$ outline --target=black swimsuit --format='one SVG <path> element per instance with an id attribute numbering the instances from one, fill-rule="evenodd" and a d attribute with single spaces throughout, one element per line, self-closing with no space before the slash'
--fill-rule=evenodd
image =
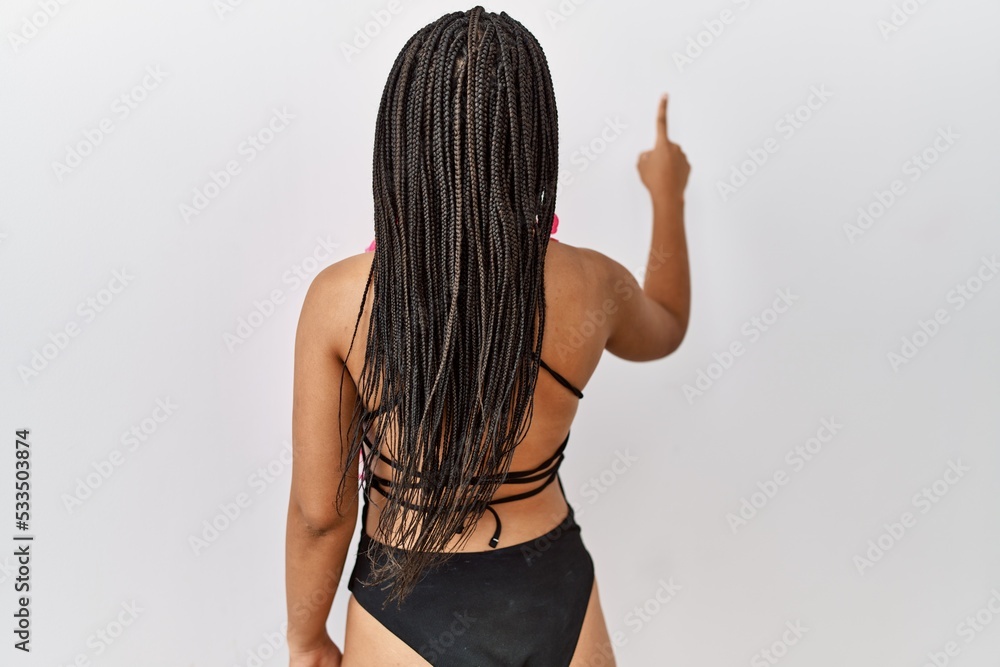
<path id="1" fill-rule="evenodd" d="M 532 470 L 509 472 L 504 483 L 542 483 L 528 491 L 491 501 L 487 507 L 497 523 L 488 551 L 455 553 L 441 568 L 427 573 L 400 608 L 386 602 L 386 591 L 364 584 L 374 567 L 368 550 L 373 540 L 366 532 L 369 490 L 372 485 L 383 495 L 392 491 L 390 481 L 374 475 L 365 481 L 362 526 L 357 559 L 347 586 L 359 603 L 384 626 L 436 667 L 567 667 L 571 662 L 587 609 L 594 578 L 593 559 L 584 544 L 571 504 L 563 521 L 547 533 L 528 541 L 498 548 L 502 525 L 492 505 L 534 496 L 555 480 L 566 497 L 558 472 L 569 437 L 569 433 L 550 458 Z M 580 399 L 584 394 L 536 356 L 540 365 Z"/>

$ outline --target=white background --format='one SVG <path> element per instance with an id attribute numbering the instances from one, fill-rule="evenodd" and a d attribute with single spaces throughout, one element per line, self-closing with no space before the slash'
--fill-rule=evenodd
<path id="1" fill-rule="evenodd" d="M 693 288 L 692 326 L 680 351 L 663 361 L 639 365 L 607 356 L 587 387 L 562 475 L 594 558 L 609 630 L 620 638 L 619 665 L 763 665 L 770 646 L 788 667 L 923 665 L 955 641 L 949 666 L 1000 666 L 1000 620 L 986 605 L 1000 586 L 1000 491 L 998 487 L 1000 282 L 980 262 L 998 255 L 998 99 L 1000 6 L 986 0 L 911 2 L 898 30 L 879 29 L 894 16 L 893 0 L 628 3 L 493 2 L 533 30 L 550 60 L 559 107 L 563 181 L 558 194 L 561 241 L 599 249 L 642 274 L 651 231 L 649 203 L 635 172 L 636 156 L 652 144 L 656 96 L 671 92 L 670 131 L 693 163 L 687 209 Z M 470 7 L 444 2 L 360 3 L 245 1 L 227 11 L 210 0 L 162 2 L 7 0 L 0 11 L 0 190 L 1 532 L 0 613 L 1 663 L 69 666 L 82 655 L 94 665 L 160 667 L 285 665 L 283 540 L 290 472 L 281 455 L 290 437 L 292 343 L 306 281 L 322 267 L 363 250 L 372 239 L 371 154 L 376 110 L 389 67 L 408 36 L 443 13 Z M 14 430 L 32 429 L 32 654 L 12 650 Z M 276 108 L 295 116 L 251 162 L 240 144 L 268 125 Z M 193 217 L 180 213 L 231 159 L 241 170 Z M 898 179 L 905 190 L 867 229 L 852 235 L 847 227 Z M 803 467 L 785 457 L 816 435 L 824 417 L 844 425 Z M 719 189 L 771 137 L 779 148 L 727 197 Z M 192 547 L 204 528 L 245 493 L 250 503 L 207 545 Z M 940 308 L 947 319 L 904 364 L 890 361 Z M 275 289 L 282 299 L 237 346 L 225 341 Z M 344 53 L 374 11 L 392 19 L 351 58 Z M 969 469 L 930 504 L 913 498 L 942 478 L 950 462 Z M 142 611 L 109 646 L 96 639 L 133 602 Z M 328 625 L 336 642 L 343 638 L 347 582 L 343 580 Z M 78 161 L 67 158 L 104 120 L 114 129 Z M 785 314 L 766 313 L 780 289 L 797 297 Z M 884 533 L 906 512 L 914 518 L 898 540 Z M 145 422 L 149 436 L 131 447 L 121 435 Z M 890 547 L 876 563 L 858 565 L 878 540 Z M 701 371 L 714 377 L 701 395 L 685 394 Z M 100 485 L 83 501 L 68 503 L 88 477 Z M 786 622 L 808 630 L 783 651 Z M 755 494 L 778 472 L 788 475 L 769 497 Z M 744 524 L 733 525 L 744 499 L 759 506 Z M 939 131 L 958 136 L 944 153 L 932 148 Z M 713 368 L 733 342 L 745 353 Z M 912 158 L 925 152 L 933 164 L 914 173 Z M 157 400 L 178 406 L 160 424 Z M 961 623 L 984 608 L 979 632 Z M 798 111 L 802 120 L 791 133 L 781 119 Z M 814 86 L 831 97 L 807 107 Z M 975 298 L 960 300 L 955 289 L 968 282 Z M 671 581 L 679 590 L 668 602 L 660 586 Z M 754 316 L 772 323 L 751 337 Z M 138 101 L 125 117 L 120 96 Z M 99 313 L 79 304 L 103 298 Z M 627 451 L 637 463 L 613 466 Z"/>

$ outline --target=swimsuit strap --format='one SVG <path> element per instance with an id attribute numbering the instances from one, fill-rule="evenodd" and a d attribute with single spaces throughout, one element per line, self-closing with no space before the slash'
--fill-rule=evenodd
<path id="1" fill-rule="evenodd" d="M 580 399 L 584 397 L 583 393 L 563 376 L 552 368 L 537 354 L 532 354 L 533 358 L 537 359 L 541 367 L 548 371 L 557 381 L 572 392 Z M 397 401 L 384 405 L 380 406 L 374 410 L 370 411 L 366 409 L 365 412 L 370 416 L 380 416 L 396 405 L 400 399 L 397 397 Z"/>
<path id="2" fill-rule="evenodd" d="M 499 503 L 516 501 L 536 495 L 558 478 L 558 471 L 564 457 L 563 453 L 568 443 L 569 432 L 566 437 L 550 458 L 531 470 L 519 471 L 509 471 L 507 475 L 483 476 L 473 476 L 470 483 L 476 483 L 484 480 L 497 481 L 501 483 L 526 484 L 544 480 L 542 484 L 531 490 L 487 502 L 486 508 L 495 517 L 496 529 L 489 543 L 492 548 L 497 548 L 502 526 L 499 516 L 492 506 Z M 392 488 L 415 489 L 428 488 L 425 480 L 394 483 L 390 480 L 373 474 L 365 482 L 366 488 L 373 486 L 385 497 L 394 499 L 406 508 L 418 511 L 427 511 L 424 507 L 405 501 L 392 492 Z M 583 393 L 563 376 L 546 364 L 539 354 L 532 352 L 532 357 L 560 383 L 580 399 L 584 398 Z M 402 397 L 372 411 L 366 411 L 368 417 L 379 416 L 395 406 Z M 400 466 L 389 457 L 379 454 L 380 459 L 385 461 L 392 467 L 398 470 Z M 377 448 L 365 433 L 364 442 L 373 453 Z M 367 459 L 364 446 L 360 452 L 367 468 Z M 463 532 L 463 527 L 459 527 L 456 531 L 458 535 Z M 366 492 L 365 500 L 366 511 L 368 496 Z"/>
<path id="3" fill-rule="evenodd" d="M 489 501 L 486 507 L 494 516 L 497 525 L 489 543 L 492 548 L 497 548 L 502 526 L 499 516 L 491 505 L 520 500 L 536 495 L 558 478 L 558 470 L 564 458 L 564 452 L 568 443 L 570 434 L 568 433 L 554 454 L 533 469 L 521 471 L 511 471 L 505 476 L 472 476 L 472 482 L 488 479 L 498 480 L 502 483 L 526 484 L 544 480 L 542 484 L 528 491 Z M 406 501 L 393 492 L 393 488 L 426 488 L 425 481 L 405 482 L 394 482 L 373 473 L 367 480 L 367 485 L 375 487 L 383 496 L 395 500 L 407 508 L 418 511 L 426 511 L 425 507 Z M 399 469 L 399 464 L 389 457 L 380 454 L 379 457 L 394 468 Z M 373 452 L 377 449 L 365 433 L 364 442 Z M 367 466 L 367 457 L 363 446 L 361 454 Z M 463 527 L 458 527 L 456 534 L 463 533 Z M 367 505 L 367 493 L 365 499 Z"/>
<path id="4" fill-rule="evenodd" d="M 540 356 L 536 356 L 542 368 L 546 369 L 556 380 L 575 394 L 579 399 L 583 399 L 583 393 L 562 376 L 550 367 L 546 363 Z"/>

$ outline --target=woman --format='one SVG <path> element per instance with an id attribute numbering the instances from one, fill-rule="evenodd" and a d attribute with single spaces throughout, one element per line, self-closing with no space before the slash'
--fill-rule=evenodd
<path id="1" fill-rule="evenodd" d="M 653 201 L 652 243 L 643 287 L 623 265 L 593 250 L 549 242 L 555 213 L 558 166 L 557 113 L 547 62 L 535 37 L 513 18 L 476 9 L 447 15 L 416 33 L 401 50 L 385 86 L 377 120 L 374 157 L 375 251 L 346 258 L 320 272 L 307 292 L 296 335 L 293 422 L 293 475 L 287 527 L 288 641 L 292 667 L 356 667 L 389 665 L 594 667 L 615 665 L 591 560 L 557 474 L 582 393 L 604 350 L 633 362 L 660 359 L 678 348 L 687 329 L 690 296 L 682 204 L 689 168 L 682 150 L 667 138 L 666 96 L 660 101 L 655 148 L 641 155 L 637 167 Z M 360 495 L 364 497 L 358 559 L 351 565 L 344 653 L 332 643 L 325 626 L 358 519 Z"/>

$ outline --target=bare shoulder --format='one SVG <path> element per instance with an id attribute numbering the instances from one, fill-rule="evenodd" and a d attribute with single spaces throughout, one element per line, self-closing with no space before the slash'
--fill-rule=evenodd
<path id="1" fill-rule="evenodd" d="M 588 278 L 592 265 L 592 261 L 589 250 L 585 248 L 571 245 L 567 243 L 550 241 L 547 253 L 546 262 L 560 278 L 569 278 L 574 285 L 578 280 Z"/>
<path id="2" fill-rule="evenodd" d="M 327 266 L 316 275 L 313 282 L 323 289 L 351 289 L 358 280 L 365 281 L 371 268 L 374 252 L 365 252 L 345 257 Z"/>
<path id="3" fill-rule="evenodd" d="M 677 349 L 684 338 L 687 327 L 661 304 L 650 297 L 630 270 L 619 262 L 601 252 L 587 248 L 573 248 L 587 275 L 580 282 L 587 284 L 601 312 L 605 313 L 606 349 L 616 356 L 629 361 L 650 361 L 663 358 Z"/>
<path id="4" fill-rule="evenodd" d="M 320 338 L 339 354 L 345 333 L 349 337 L 353 330 L 371 267 L 373 253 L 363 253 L 344 258 L 322 269 L 312 280 L 305 296 L 299 321 L 298 335 Z"/>
<path id="5" fill-rule="evenodd" d="M 346 257 L 324 268 L 315 276 L 310 284 L 306 297 L 306 302 L 304 306 L 338 310 L 351 305 L 360 306 L 361 293 L 367 280 L 372 262 L 372 253 L 364 253 Z M 357 303 L 353 304 L 349 303 L 352 297 L 356 297 Z"/>
<path id="6" fill-rule="evenodd" d="M 587 294 L 597 297 L 601 301 L 609 296 L 611 283 L 610 279 L 616 272 L 616 266 L 623 269 L 617 262 L 596 250 L 586 247 L 569 245 L 563 242 L 558 242 L 560 250 L 556 255 L 563 272 L 569 273 L 575 284 L 579 285 Z"/>

